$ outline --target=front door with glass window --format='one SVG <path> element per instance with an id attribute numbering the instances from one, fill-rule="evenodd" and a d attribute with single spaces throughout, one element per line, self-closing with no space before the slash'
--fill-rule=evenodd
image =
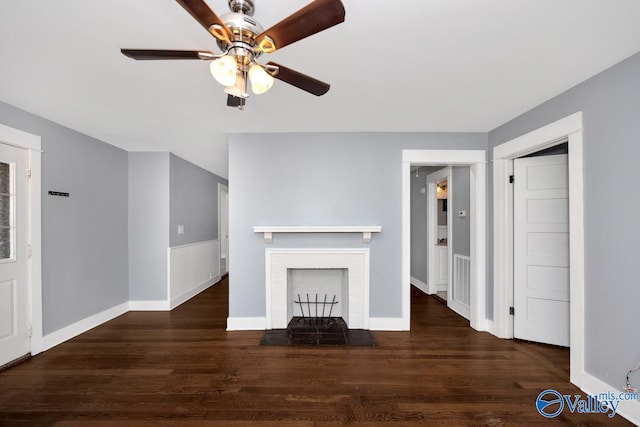
<path id="1" fill-rule="evenodd" d="M 0 366 L 19 358 L 30 352 L 28 324 L 27 253 L 27 150 L 0 144 Z"/>

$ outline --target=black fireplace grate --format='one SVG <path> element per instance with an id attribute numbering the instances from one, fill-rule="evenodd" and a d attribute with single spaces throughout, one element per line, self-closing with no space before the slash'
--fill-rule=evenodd
<path id="1" fill-rule="evenodd" d="M 327 322 L 330 322 L 334 306 L 339 303 L 337 302 L 335 293 L 330 301 L 328 299 L 328 294 L 325 294 L 322 300 L 320 300 L 316 292 L 314 300 L 310 299 L 308 292 L 306 295 L 306 301 L 301 298 L 300 294 L 297 295 L 298 299 L 293 302 L 299 305 L 303 322 L 308 320 L 309 324 L 322 325 L 325 321 L 325 314 L 327 314 Z M 305 317 L 305 308 L 306 306 L 307 313 Z M 314 311 L 316 315 L 313 315 Z"/>
<path id="2" fill-rule="evenodd" d="M 312 318 L 294 317 L 289 324 L 287 330 L 287 334 L 288 342 L 292 344 L 305 345 L 346 345 L 348 342 L 348 328 L 345 321 L 341 318 Z"/>
<path id="3" fill-rule="evenodd" d="M 261 341 L 261 345 L 266 346 L 376 346 L 375 341 L 370 331 L 361 329 L 349 329 L 344 319 L 337 317 L 314 318 L 294 316 L 286 329 L 275 329 L 265 331 L 264 335 Z"/>
<path id="4" fill-rule="evenodd" d="M 313 299 L 307 293 L 305 299 L 298 294 L 294 303 L 299 305 L 301 316 L 294 316 L 286 329 L 267 330 L 260 345 L 327 345 L 342 346 L 346 345 L 361 346 L 374 346 L 375 342 L 370 331 L 359 329 L 350 329 L 342 317 L 333 317 L 334 306 L 338 303 L 334 294 L 330 300 L 326 293 L 321 299 L 316 293 Z"/>

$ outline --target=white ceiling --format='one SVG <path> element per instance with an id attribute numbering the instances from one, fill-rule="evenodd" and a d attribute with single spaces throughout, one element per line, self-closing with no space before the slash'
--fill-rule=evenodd
<path id="1" fill-rule="evenodd" d="M 227 176 L 227 134 L 241 132 L 421 131 L 486 132 L 626 58 L 640 50 L 640 0 L 345 0 L 346 22 L 271 54 L 268 58 L 332 84 L 329 94 L 318 98 L 278 81 L 269 93 L 249 98 L 245 112 L 226 107 L 224 90 L 210 75 L 206 61 L 159 61 L 137 62 L 121 55 L 119 48 L 198 49 L 218 51 L 213 38 L 174 0 L 0 0 L 0 100 L 128 150 L 168 150 L 219 175 Z M 256 19 L 267 28 L 307 4 L 310 0 L 256 0 Z M 220 16 L 228 11 L 227 0 L 206 0 Z"/>

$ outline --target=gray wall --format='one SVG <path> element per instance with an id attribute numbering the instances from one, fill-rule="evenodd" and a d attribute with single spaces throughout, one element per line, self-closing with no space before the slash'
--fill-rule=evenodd
<path id="1" fill-rule="evenodd" d="M 229 178 L 230 188 L 230 266 L 233 273 L 233 285 L 230 289 L 230 317 L 253 317 L 265 315 L 264 242 L 262 236 L 253 232 L 253 225 L 382 225 L 382 233 L 375 234 L 370 244 L 363 244 L 360 235 L 292 235 L 276 234 L 270 247 L 285 247 L 296 244 L 303 246 L 369 247 L 371 251 L 370 313 L 372 317 L 400 317 L 402 313 L 401 301 L 402 177 L 402 149 L 487 149 L 487 134 L 361 133 L 289 134 L 253 134 L 231 135 Z"/>
<path id="2" fill-rule="evenodd" d="M 176 246 L 218 239 L 218 182 L 227 185 L 228 181 L 185 160 L 171 153 L 170 163 L 170 246 Z M 178 225 L 184 226 L 184 234 L 178 235 Z"/>
<path id="3" fill-rule="evenodd" d="M 636 213 L 640 208 L 637 186 L 640 181 L 640 170 L 637 165 L 640 154 L 640 121 L 638 117 L 640 104 L 640 53 L 630 58 L 498 128 L 489 133 L 490 145 L 494 146 L 576 112 L 583 111 L 584 141 L 585 265 L 585 341 L 586 371 L 603 381 L 618 388 L 623 383 L 626 372 L 637 364 L 640 347 L 638 337 L 640 289 L 638 282 L 637 259 L 640 236 Z"/>
<path id="4" fill-rule="evenodd" d="M 169 243 L 169 153 L 165 152 L 158 153 L 150 152 L 129 152 L 129 295 L 131 300 L 167 300 L 167 250 Z"/>
<path id="5" fill-rule="evenodd" d="M 470 225 L 472 218 L 472 213 L 470 207 L 470 168 L 466 166 L 464 167 L 452 167 L 452 179 L 453 183 L 452 190 L 452 206 L 448 207 L 452 210 L 452 243 L 451 241 L 453 254 L 457 254 L 466 256 L 470 256 Z M 457 213 L 461 210 L 466 210 L 467 217 L 459 217 Z"/>
<path id="6" fill-rule="evenodd" d="M 0 123 L 38 135 L 42 137 L 42 241 L 43 245 L 42 264 L 43 333 L 47 334 L 128 300 L 129 295 L 128 286 L 127 199 L 127 152 L 42 118 L 0 102 Z M 70 198 L 48 196 L 48 190 L 69 192 Z"/>
<path id="7" fill-rule="evenodd" d="M 420 194 L 422 188 L 427 188 L 426 184 L 427 176 L 432 173 L 442 168 L 440 167 L 424 167 L 419 169 L 417 178 L 415 170 L 411 174 L 411 276 L 419 280 L 424 283 L 428 282 L 427 269 L 427 258 L 428 254 L 427 247 L 427 194 Z"/>

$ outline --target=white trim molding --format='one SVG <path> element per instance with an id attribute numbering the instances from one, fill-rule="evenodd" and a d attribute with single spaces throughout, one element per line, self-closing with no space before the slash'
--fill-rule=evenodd
<path id="1" fill-rule="evenodd" d="M 620 388 L 612 386 L 600 380 L 585 372 L 582 372 L 581 378 L 583 383 L 578 387 L 588 395 L 598 395 L 602 393 L 613 392 L 621 392 Z M 640 425 L 640 401 L 634 400 L 629 400 L 625 401 L 619 401 L 619 405 L 617 409 L 616 414 L 625 418 L 636 425 Z"/>
<path id="2" fill-rule="evenodd" d="M 410 242 L 411 238 L 410 221 L 410 165 L 440 166 L 470 166 L 471 210 L 473 210 L 475 220 L 471 222 L 470 241 L 471 270 L 470 295 L 470 324 L 472 328 L 482 331 L 487 330 L 489 325 L 486 314 L 486 164 L 486 150 L 402 150 L 402 278 L 402 316 L 403 330 L 410 330 Z"/>
<path id="3" fill-rule="evenodd" d="M 573 133 L 582 131 L 582 112 L 578 112 L 556 121 L 552 123 L 494 147 L 493 150 L 493 160 L 502 159 L 512 159 L 524 156 L 556 145 L 566 139 L 567 136 Z"/>
<path id="4" fill-rule="evenodd" d="M 41 201 L 42 176 L 41 167 L 41 137 L 24 131 L 0 124 L 0 142 L 8 145 L 27 150 L 27 166 L 31 173 L 28 185 L 27 242 L 31 249 L 31 256 L 27 261 L 28 317 L 32 330 L 30 349 L 31 356 L 41 352 L 44 346 L 43 337 L 42 294 L 42 272 Z"/>
<path id="5" fill-rule="evenodd" d="M 406 331 L 405 322 L 403 318 L 391 318 L 371 317 L 369 320 L 369 329 L 373 331 Z"/>
<path id="6" fill-rule="evenodd" d="M 129 301 L 123 303 L 88 317 L 44 336 L 42 340 L 42 346 L 39 351 L 45 351 L 64 342 L 117 317 L 129 311 Z"/>
<path id="7" fill-rule="evenodd" d="M 245 331 L 249 330 L 262 331 L 266 329 L 266 317 L 227 317 L 227 331 Z"/>
<path id="8" fill-rule="evenodd" d="M 377 233 L 381 232 L 382 228 L 381 226 L 254 226 L 253 229 L 255 233 L 263 233 L 265 243 L 272 243 L 274 233 L 362 233 L 363 243 L 369 243 L 372 237 L 372 233 Z"/>
<path id="9" fill-rule="evenodd" d="M 170 311 L 171 309 L 169 301 L 165 300 L 130 300 L 129 303 L 129 311 Z"/>
<path id="10" fill-rule="evenodd" d="M 411 284 L 421 291 L 426 294 L 429 294 L 428 289 L 429 291 L 428 286 L 427 284 L 412 276 L 411 275 L 410 282 Z"/>
<path id="11" fill-rule="evenodd" d="M 0 124 L 0 142 L 19 148 L 41 152 L 41 137 L 24 131 Z"/>
<path id="12" fill-rule="evenodd" d="M 501 338 L 513 338 L 513 318 L 509 314 L 508 308 L 513 306 L 513 199 L 512 192 L 507 183 L 513 168 L 513 159 L 551 147 L 568 141 L 569 183 L 570 256 L 570 381 L 581 388 L 584 382 L 584 250 L 583 160 L 582 112 L 578 112 L 495 147 L 493 153 L 494 216 L 493 220 L 494 236 L 494 313 L 492 333 Z"/>

